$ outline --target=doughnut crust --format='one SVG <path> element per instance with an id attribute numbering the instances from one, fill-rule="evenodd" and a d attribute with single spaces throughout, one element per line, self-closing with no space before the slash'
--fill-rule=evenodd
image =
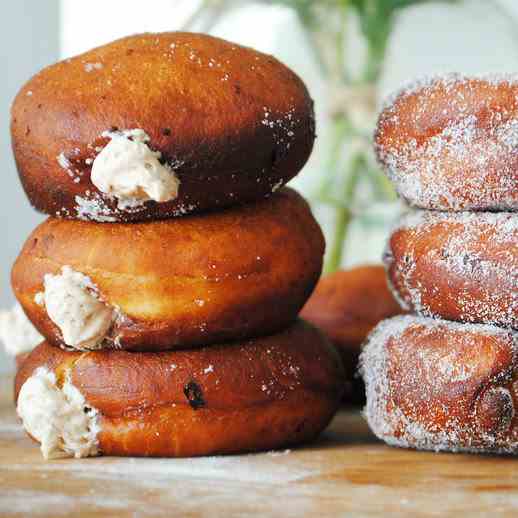
<path id="1" fill-rule="evenodd" d="M 455 74 L 421 80 L 406 86 L 389 99 L 380 115 L 375 136 L 375 145 L 378 158 L 401 196 L 412 205 L 427 209 L 459 211 L 467 210 L 518 211 L 518 81 L 516 77 L 468 77 Z"/>
<path id="2" fill-rule="evenodd" d="M 31 352 L 23 352 L 25 353 L 21 353 L 15 356 L 15 366 L 17 370 L 20 368 L 23 363 L 28 357 L 30 353 Z"/>
<path id="3" fill-rule="evenodd" d="M 292 323 L 312 291 L 321 273 L 324 239 L 306 201 L 292 189 L 285 188 L 266 200 L 216 213 L 145 223 L 100 225 L 95 223 L 50 218 L 36 228 L 27 241 L 12 270 L 12 288 L 28 317 L 47 340 L 55 345 L 64 345 L 60 331 L 49 318 L 45 307 L 36 303 L 35 295 L 43 290 L 43 278 L 46 273 L 56 274 L 65 264 L 89 277 L 97 287 L 101 300 L 118 309 L 121 315 L 114 323 L 102 345 L 106 348 L 149 351 L 191 347 L 267 334 L 283 328 Z"/>
<path id="4" fill-rule="evenodd" d="M 518 454 L 518 418 L 515 414 L 518 396 L 516 387 L 518 336 L 515 332 L 487 325 L 463 324 L 412 316 L 398 316 L 380 323 L 371 334 L 360 358 L 362 374 L 367 392 L 366 418 L 375 435 L 390 445 L 436 451 L 505 453 Z"/>
<path id="5" fill-rule="evenodd" d="M 278 334 L 245 342 L 216 346 L 195 350 L 154 353 L 134 353 L 123 351 L 67 352 L 43 343 L 34 350 L 18 371 L 15 382 L 15 394 L 17 398 L 22 385 L 37 368 L 44 367 L 55 374 L 60 384 L 66 376 L 81 393 L 89 405 L 97 410 L 99 417 L 98 448 L 104 455 L 180 457 L 245 452 L 282 447 L 313 439 L 324 429 L 338 408 L 342 392 L 343 369 L 337 353 L 317 330 L 302 321 L 297 321 L 292 327 Z"/>
<path id="6" fill-rule="evenodd" d="M 511 213 L 444 213 L 424 211 L 413 211 L 404 216 L 391 235 L 384 258 L 388 273 L 389 281 L 404 307 L 425 316 L 441 317 L 448 320 L 499 325 L 518 329 L 518 215 Z"/>
<path id="7" fill-rule="evenodd" d="M 382 265 L 366 265 L 332 273 L 320 279 L 312 295 L 301 312 L 301 317 L 321 329 L 336 347 L 344 364 L 347 384 L 345 398 L 355 402 L 364 401 L 364 389 L 362 381 L 355 377 L 361 346 L 370 331 L 382 320 L 399 314 L 403 311 L 387 286 L 385 271 Z"/>
<path id="8" fill-rule="evenodd" d="M 21 181 L 32 204 L 36 209 L 53 216 L 85 219 L 103 222 L 152 220 L 221 208 L 265 197 L 296 175 L 309 157 L 315 137 L 313 103 L 302 81 L 289 69 L 271 56 L 216 38 L 201 34 L 171 32 L 156 34 L 142 34 L 124 38 L 45 68 L 22 87 L 12 106 L 11 129 L 13 149 Z M 150 201 L 132 208 L 120 209 L 114 198 L 99 191 L 90 180 L 92 162 L 108 141 L 101 133 L 116 130 L 143 129 L 150 138 L 149 147 L 161 153 L 161 159 L 171 166 L 180 182 L 178 198 L 163 202 Z"/>

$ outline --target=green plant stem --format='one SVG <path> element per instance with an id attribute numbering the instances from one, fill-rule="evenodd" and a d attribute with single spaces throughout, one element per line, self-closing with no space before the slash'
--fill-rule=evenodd
<path id="1" fill-rule="evenodd" d="M 340 162 L 341 150 L 342 150 L 343 140 L 348 133 L 348 125 L 344 117 L 339 117 L 332 120 L 331 142 L 331 146 L 329 152 L 329 156 L 326 161 L 325 172 L 325 177 L 317 195 L 318 199 L 329 197 L 333 184 L 333 181 L 336 175 L 336 171 Z"/>
<path id="2" fill-rule="evenodd" d="M 324 273 L 330 273 L 340 268 L 343 260 L 343 251 L 348 235 L 352 217 L 351 207 L 355 199 L 361 171 L 368 168 L 367 158 L 360 152 L 352 160 L 344 186 L 343 199 L 343 207 L 335 207 L 336 215 L 335 226 L 331 249 L 328 255 L 324 269 Z M 368 87 L 377 84 L 380 78 L 387 48 L 391 25 L 388 19 L 385 32 L 377 35 L 376 41 L 367 38 L 367 57 L 364 69 L 359 83 Z M 375 178 L 370 179 L 376 183 L 376 187 L 386 189 L 381 177 L 378 184 Z M 348 122 L 344 114 L 343 119 Z M 325 183 L 329 185 L 329 181 Z"/>
<path id="3" fill-rule="evenodd" d="M 343 258 L 343 249 L 347 236 L 352 217 L 351 207 L 353 202 L 361 170 L 365 165 L 365 160 L 363 155 L 359 153 L 353 159 L 351 163 L 349 173 L 344 184 L 343 194 L 342 198 L 345 205 L 336 209 L 336 217 L 334 234 L 330 251 L 327 257 L 324 269 L 324 273 L 330 273 L 336 271 L 341 265 Z"/>

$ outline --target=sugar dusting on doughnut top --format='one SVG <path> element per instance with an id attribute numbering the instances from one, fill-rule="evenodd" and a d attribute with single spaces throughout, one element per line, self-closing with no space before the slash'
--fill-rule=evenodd
<path id="1" fill-rule="evenodd" d="M 481 322 L 508 327 L 518 328 L 518 257 L 518 215 L 511 213 L 447 213 L 416 210 L 405 215 L 393 230 L 384 258 L 389 274 L 389 282 L 402 306 L 425 316 L 440 317 L 471 322 Z M 452 312 L 453 307 L 458 317 L 444 311 Z"/>
<path id="2" fill-rule="evenodd" d="M 401 196 L 413 205 L 424 208 L 443 210 L 518 210 L 518 76 L 500 75 L 470 77 L 458 74 L 423 78 L 406 85 L 388 98 L 381 112 L 375 137 L 375 148 L 378 158 Z"/>
<path id="3" fill-rule="evenodd" d="M 381 439 L 391 445 L 438 451 L 462 451 L 512 453 L 518 452 L 518 431 L 515 427 L 513 401 L 509 390 L 516 376 L 518 353 L 518 333 L 487 325 L 462 324 L 407 315 L 395 317 L 380 323 L 370 335 L 360 359 L 360 371 L 366 385 L 367 403 L 364 414 L 373 432 Z M 498 391 L 498 395 L 510 405 L 509 409 L 500 409 L 510 417 L 504 427 L 492 431 L 483 426 L 480 419 L 486 417 L 480 412 L 479 397 L 487 390 Z M 446 342 L 440 346 L 432 345 L 438 336 L 447 336 L 453 343 Z M 479 354 L 490 363 L 466 357 L 466 352 L 471 350 L 475 356 Z M 413 342 L 416 336 L 422 345 Z M 424 402 L 428 408 L 424 411 L 421 407 Z"/>

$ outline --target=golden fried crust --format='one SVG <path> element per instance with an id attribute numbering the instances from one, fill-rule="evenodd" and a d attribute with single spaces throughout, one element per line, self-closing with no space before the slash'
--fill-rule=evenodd
<path id="1" fill-rule="evenodd" d="M 361 369 L 367 390 L 367 404 L 365 413 L 371 428 L 378 437 L 392 445 L 434 450 L 518 453 L 518 422 L 514 409 L 518 401 L 516 389 L 518 335 L 514 332 L 486 325 L 462 324 L 410 316 L 388 319 L 377 326 L 369 338 L 361 357 Z"/>
<path id="2" fill-rule="evenodd" d="M 403 312 L 388 288 L 384 268 L 380 265 L 368 265 L 335 272 L 320 279 L 313 293 L 301 312 L 302 317 L 321 329 L 336 347 L 344 362 L 347 384 L 345 398 L 355 402 L 364 401 L 364 384 L 355 375 L 362 344 L 370 331 L 382 320 Z"/>
<path id="3" fill-rule="evenodd" d="M 407 309 L 426 316 L 440 317 L 449 320 L 500 325 L 506 327 L 518 328 L 518 215 L 511 213 L 442 213 L 422 211 L 416 211 L 405 216 L 392 234 L 384 257 L 388 272 L 389 280 L 398 296 Z"/>
<path id="4" fill-rule="evenodd" d="M 518 210 L 518 155 L 515 150 L 518 136 L 518 83 L 514 77 L 468 77 L 451 74 L 419 81 L 402 89 L 387 102 L 380 115 L 375 136 L 376 150 L 379 159 L 402 197 L 415 206 L 428 209 L 461 211 L 466 210 Z"/>
<path id="5" fill-rule="evenodd" d="M 103 454 L 147 456 L 187 456 L 250 451 L 284 446 L 313 438 L 326 426 L 338 407 L 343 387 L 343 369 L 337 353 L 315 328 L 298 320 L 291 328 L 276 335 L 249 341 L 194 350 L 154 353 L 134 353 L 122 351 L 66 352 L 45 343 L 35 349 L 19 370 L 15 383 L 16 398 L 22 385 L 36 368 L 43 366 L 56 373 L 58 380 L 63 380 L 66 375 L 100 416 L 99 448 Z"/>
<path id="6" fill-rule="evenodd" d="M 35 303 L 34 296 L 43 289 L 44 274 L 57 274 L 63 265 L 68 265 L 92 279 L 104 301 L 118 308 L 123 316 L 114 323 L 103 346 L 147 351 L 202 345 L 266 334 L 281 329 L 293 321 L 310 294 L 321 272 L 324 243 L 322 233 L 307 204 L 295 191 L 286 188 L 266 200 L 216 213 L 148 223 L 100 225 L 88 222 L 48 219 L 31 234 L 13 268 L 12 283 L 14 292 L 32 322 L 49 341 L 56 345 L 64 345 L 59 330 L 48 317 L 45 308 Z"/>
<path id="7" fill-rule="evenodd" d="M 46 68 L 24 85 L 15 99 L 12 109 L 11 129 L 13 149 L 21 180 L 28 196 L 35 208 L 50 215 L 71 218 L 81 217 L 103 221 L 138 221 L 164 218 L 252 201 L 265 196 L 297 174 L 308 158 L 314 141 L 314 118 L 312 101 L 302 81 L 290 70 L 273 57 L 206 35 L 176 32 L 130 36 Z M 100 136 L 105 130 L 144 129 L 150 137 L 149 147 L 162 153 L 162 158 L 171 164 L 181 182 L 178 197 L 172 201 L 161 203 L 149 202 L 144 207 L 127 211 L 118 210 L 114 201 L 97 190 L 90 180 L 91 161 L 108 141 Z M 82 212 L 76 197 L 90 201 L 95 217 Z M 67 171 L 56 159 L 60 156 L 70 163 Z"/>
<path id="8" fill-rule="evenodd" d="M 23 363 L 27 358 L 29 356 L 29 352 L 26 352 L 18 354 L 15 357 L 15 363 L 16 369 L 19 369 Z"/>

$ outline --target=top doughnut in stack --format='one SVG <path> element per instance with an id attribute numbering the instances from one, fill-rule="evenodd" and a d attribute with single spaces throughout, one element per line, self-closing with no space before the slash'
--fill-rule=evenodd
<path id="1" fill-rule="evenodd" d="M 381 112 L 375 137 L 377 156 L 400 195 L 415 208 L 403 217 L 391 234 L 384 258 L 389 281 L 402 306 L 419 316 L 398 317 L 384 322 L 371 334 L 362 357 L 362 370 L 367 386 L 367 418 L 372 429 L 380 438 L 394 445 L 436 450 L 518 453 L 518 418 L 514 418 L 518 397 L 515 381 L 518 377 L 518 139 L 518 80 L 508 77 L 467 77 L 454 74 L 420 81 L 402 90 L 390 99 Z"/>
<path id="2" fill-rule="evenodd" d="M 283 185 L 300 171 L 309 156 L 315 136 L 312 102 L 301 79 L 272 57 L 204 34 L 164 33 L 127 37 L 44 69 L 23 86 L 13 104 L 11 128 L 14 154 L 22 183 L 33 207 L 52 216 L 32 232 L 12 270 L 12 288 L 28 316 L 46 340 L 23 362 L 16 379 L 17 410 L 29 434 L 40 442 L 45 456 L 106 454 L 182 456 L 273 448 L 313 437 L 323 429 L 336 410 L 341 394 L 341 365 L 334 351 L 316 331 L 296 318 L 320 275 L 325 242 L 304 198 Z"/>

